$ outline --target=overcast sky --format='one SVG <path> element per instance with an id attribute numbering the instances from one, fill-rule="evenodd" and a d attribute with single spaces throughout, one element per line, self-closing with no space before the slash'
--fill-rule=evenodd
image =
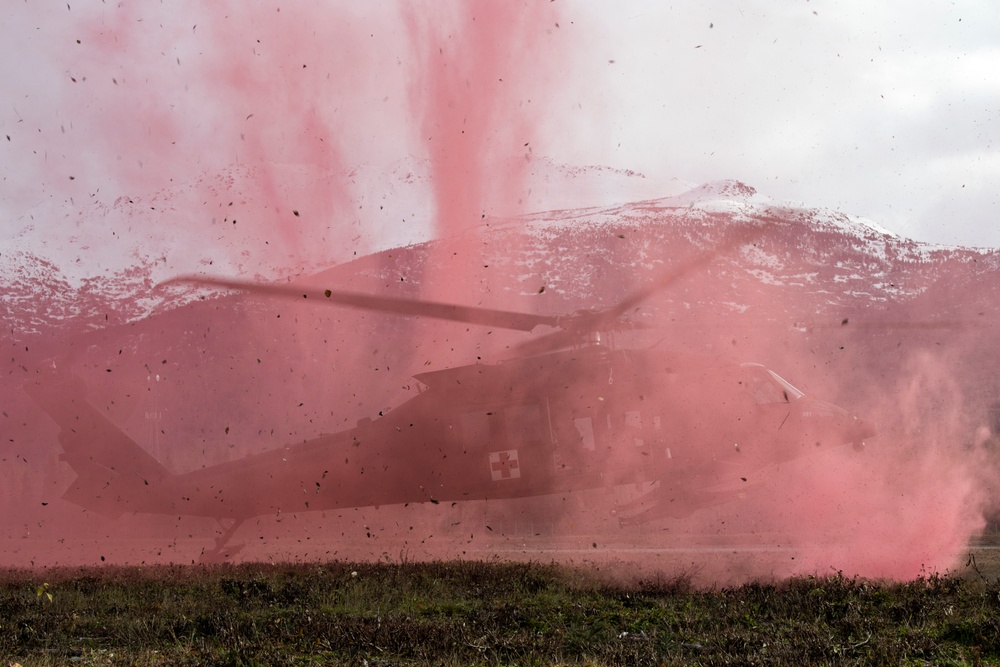
<path id="1" fill-rule="evenodd" d="M 725 177 L 742 179 L 770 195 L 832 207 L 874 219 L 895 232 L 925 241 L 1000 246 L 1000 4 L 986 0 L 893 2 L 803 0 L 791 2 L 728 0 L 696 3 L 642 2 L 622 11 L 608 3 L 594 3 L 609 33 L 600 48 L 621 72 L 611 77 L 618 114 L 611 134 L 622 146 L 612 160 L 660 175 L 671 174 L 696 181 Z"/>
<path id="2" fill-rule="evenodd" d="M 551 93 L 532 150 L 560 162 L 632 168 L 654 179 L 699 182 L 737 178 L 778 199 L 830 207 L 871 219 L 904 236 L 929 242 L 1000 247 L 1000 150 L 1000 3 L 989 0 L 871 2 L 867 0 L 742 0 L 593 2 L 560 2 L 558 34 L 567 53 L 555 64 L 540 63 Z M 186 74 L 170 74 L 179 107 L 194 107 L 210 88 L 192 83 L 204 44 L 197 41 L 200 5 L 180 0 L 132 12 L 124 22 L 119 5 L 8 2 L 0 11 L 0 214 L 10 221 L 48 197 L 65 196 L 66 176 L 52 176 L 53 165 L 69 164 L 106 193 L 136 189 L 99 158 L 109 140 L 95 131 L 100 119 L 117 118 L 103 103 L 125 81 L 144 77 L 154 54 L 170 65 L 184 63 Z M 338 56 L 342 72 L 357 58 L 359 77 L 349 85 L 371 99 L 358 107 L 366 118 L 386 116 L 379 129 L 398 121 L 402 103 L 390 114 L 371 102 L 405 98 L 391 64 L 406 59 L 404 24 L 394 3 L 303 2 L 321 14 L 337 6 L 340 20 L 308 26 L 318 44 L 349 44 Z M 88 57 L 85 68 L 77 59 L 97 33 L 118 20 L 112 48 L 121 48 L 122 59 Z M 344 128 L 358 146 L 380 145 L 388 160 L 410 145 L 368 130 Z M 210 169 L 216 162 L 188 145 L 184 159 Z M 128 142 L 115 146 L 114 159 L 129 164 Z M 208 147 L 214 130 L 201 127 L 199 141 Z M 370 32 L 378 48 L 357 50 Z M 102 83 L 81 89 L 81 75 Z M 339 99 L 312 101 L 337 106 Z M 161 113 L 155 106 L 135 113 Z M 156 190 L 155 177 L 143 185 Z M 260 27 L 259 16 L 245 24 Z"/>

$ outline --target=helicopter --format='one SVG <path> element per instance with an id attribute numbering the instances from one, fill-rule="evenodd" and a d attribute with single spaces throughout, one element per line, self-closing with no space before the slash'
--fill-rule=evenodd
<path id="1" fill-rule="evenodd" d="M 77 476 L 63 496 L 67 501 L 112 517 L 126 513 L 183 515 L 214 518 L 222 528 L 205 560 L 231 556 L 240 548 L 227 545 L 244 521 L 260 515 L 390 505 L 524 498 L 633 484 L 647 488 L 641 497 L 613 508 L 619 522 L 625 525 L 687 515 L 700 508 L 721 503 L 745 491 L 754 472 L 822 448 L 849 444 L 860 450 L 875 431 L 871 424 L 835 405 L 805 394 L 763 364 L 734 362 L 722 357 L 616 344 L 622 334 L 645 328 L 627 316 L 649 297 L 712 260 L 714 251 L 693 260 L 606 309 L 547 315 L 284 284 L 276 285 L 198 276 L 182 276 L 163 284 L 186 284 L 284 299 L 531 332 L 541 327 L 550 330 L 521 344 L 513 357 L 496 362 L 452 367 L 414 375 L 420 392 L 379 418 L 362 418 L 351 428 L 188 472 L 173 473 L 87 400 L 86 383 L 55 360 L 42 367 L 23 388 L 60 428 L 61 455 Z"/>

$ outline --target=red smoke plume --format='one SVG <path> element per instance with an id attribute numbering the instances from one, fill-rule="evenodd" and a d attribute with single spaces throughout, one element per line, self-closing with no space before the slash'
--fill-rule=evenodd
<path id="1" fill-rule="evenodd" d="M 447 239 L 479 225 L 484 217 L 495 215 L 491 207 L 501 202 L 505 213 L 518 210 L 511 203 L 521 201 L 529 184 L 526 180 L 531 144 L 536 138 L 538 125 L 546 117 L 546 99 L 559 91 L 547 86 L 550 70 L 567 56 L 553 30 L 560 17 L 552 4 L 535 2 L 522 5 L 500 2 L 453 5 L 437 12 L 419 12 L 411 6 L 404 17 L 416 56 L 408 95 L 419 132 L 419 138 L 431 162 L 431 187 L 434 194 L 436 235 Z"/>
<path id="2" fill-rule="evenodd" d="M 396 238 L 442 237 L 417 272 L 390 253 L 373 257 L 343 288 L 517 310 L 559 311 L 609 306 L 631 293 L 637 261 L 664 271 L 692 252 L 680 233 L 668 244 L 644 239 L 641 220 L 624 220 L 618 234 L 591 228 L 573 231 L 576 240 L 603 235 L 610 268 L 587 274 L 598 253 L 576 257 L 573 276 L 549 275 L 541 263 L 526 267 L 519 286 L 504 284 L 516 271 L 494 278 L 499 263 L 523 257 L 525 238 L 483 227 L 519 211 L 531 188 L 529 156 L 551 119 L 557 71 L 564 77 L 578 47 L 562 34 L 557 6 L 544 1 L 518 5 L 499 1 L 365 9 L 311 2 L 279 8 L 252 3 L 125 4 L 80 9 L 56 31 L 52 50 L 63 78 L 56 97 L 71 116 L 57 135 L 52 115 L 33 107 L 53 154 L 26 167 L 43 179 L 49 194 L 81 201 L 107 196 L 131 223 L 112 231 L 162 275 L 191 270 L 273 278 L 393 245 Z M 712 581 L 840 570 L 850 574 L 903 577 L 948 567 L 977 523 L 974 456 L 962 450 L 961 397 L 941 359 L 914 352 L 890 385 L 875 377 L 864 391 L 864 352 L 843 363 L 835 350 L 798 349 L 786 339 L 738 329 L 722 306 L 745 258 L 737 255 L 670 288 L 668 327 L 691 326 L 686 346 L 827 378 L 831 394 L 854 398 L 850 407 L 883 423 L 883 436 L 863 455 L 844 447 L 779 462 L 737 501 L 701 507 L 703 486 L 684 487 L 687 473 L 713 469 L 717 457 L 730 456 L 737 485 L 746 460 L 759 464 L 762 456 L 723 439 L 686 442 L 693 453 L 676 480 L 664 481 L 694 513 L 648 528 L 622 529 L 608 511 L 637 498 L 645 489 L 629 486 L 530 500 L 424 504 L 331 509 L 316 517 L 304 504 L 338 483 L 326 474 L 326 456 L 360 468 L 359 481 L 343 482 L 345 497 L 371 499 L 373 472 L 401 481 L 428 456 L 441 454 L 441 470 L 453 464 L 430 443 L 415 444 L 411 459 L 386 461 L 339 434 L 320 441 L 306 472 L 273 495 L 294 498 L 294 509 L 265 514 L 242 527 L 248 557 L 450 557 L 496 553 L 529 558 L 549 557 L 531 548 L 558 546 L 610 546 L 606 560 L 683 544 L 677 533 L 696 535 L 691 567 L 709 559 L 705 535 L 761 543 L 778 534 L 781 548 L 756 561 L 709 568 Z M 173 311 L 104 336 L 92 333 L 71 340 L 57 353 L 86 381 L 93 425 L 106 418 L 154 451 L 163 467 L 211 480 L 201 468 L 269 450 L 257 468 L 280 469 L 284 450 L 383 416 L 417 393 L 410 373 L 497 360 L 520 334 L 255 300 L 239 297 Z M 737 407 L 712 401 L 738 376 L 698 371 L 672 386 L 653 373 L 633 378 L 640 397 L 671 396 L 671 402 L 607 417 L 609 444 L 624 453 L 608 477 L 635 469 L 649 443 L 628 429 L 652 428 L 651 415 L 714 435 Z M 186 560 L 206 540 L 206 526 L 184 516 L 183 505 L 166 518 L 124 517 L 88 539 L 85 559 L 144 560 L 115 530 L 160 541 L 156 558 Z M 35 424 L 22 423 L 16 437 L 46 448 L 39 468 L 45 503 L 18 527 L 70 536 L 83 512 L 51 500 L 70 472 L 55 460 L 54 427 L 34 409 Z M 384 210 L 401 206 L 386 192 L 374 197 L 359 180 L 358 164 L 386 168 L 411 154 L 428 161 L 430 216 L 408 201 L 406 215 L 388 219 Z M 740 296 L 762 327 L 808 305 L 779 304 L 765 290 Z M 274 502 L 261 488 L 204 491 L 212 502 L 269 509 Z M 586 274 L 606 303 L 543 293 L 555 281 L 573 284 Z M 588 368 L 561 381 L 584 392 L 629 382 Z M 139 494 L 169 478 L 157 463 L 141 459 L 143 475 L 128 479 L 127 492 Z M 584 415 L 559 426 L 562 443 L 585 440 L 601 422 Z M 534 378 L 527 373 L 510 384 L 512 405 Z M 445 413 L 462 397 L 455 389 L 430 417 Z M 673 445 L 652 451 L 658 458 L 681 452 Z M 39 550 L 9 551 L 28 562 Z M 83 233 L 50 225 L 55 236 Z M 139 227 L 151 219 L 168 232 Z M 594 415 L 606 396 L 594 394 Z M 56 560 L 70 557 L 48 545 Z M 641 562 L 658 568 L 655 555 Z"/>

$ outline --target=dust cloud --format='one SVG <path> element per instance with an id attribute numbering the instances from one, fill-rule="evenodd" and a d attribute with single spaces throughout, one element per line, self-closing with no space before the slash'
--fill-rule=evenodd
<path id="1" fill-rule="evenodd" d="M 27 162 L 48 193 L 86 211 L 78 222 L 67 265 L 81 255 L 98 270 L 123 257 L 148 270 L 139 299 L 168 299 L 146 317 L 89 320 L 12 336 L 4 464 L 13 481 L 5 494 L 8 564 L 31 565 L 246 559 L 528 558 L 618 568 L 628 576 L 694 574 L 707 584 L 815 573 L 904 578 L 949 568 L 982 523 L 984 448 L 971 442 L 979 418 L 958 380 L 969 353 L 938 353 L 932 339 L 879 334 L 874 342 L 852 325 L 801 330 L 791 324 L 811 317 L 846 318 L 836 305 L 818 314 L 816 296 L 777 288 L 756 258 L 765 251 L 793 263 L 827 239 L 802 235 L 773 216 L 693 215 L 694 227 L 671 229 L 652 205 L 573 216 L 564 211 L 526 217 L 536 145 L 542 145 L 583 40 L 553 3 L 485 3 L 348 9 L 323 3 L 92 7 L 60 23 L 53 54 L 70 79 L 58 93 L 73 116 L 69 131 L 48 140 L 53 159 Z M 483 325 L 328 306 L 326 289 L 528 313 L 528 326 L 508 312 Z M 293 284 L 294 299 L 153 287 L 159 280 L 190 273 Z M 422 198 L 400 203 L 391 191 L 375 194 L 363 182 L 370 169 L 392 171 L 414 154 L 428 177 Z M 676 278 L 622 311 L 635 328 L 599 315 L 673 272 Z M 114 315 L 124 305 L 96 298 L 80 310 Z M 12 314 L 28 322 L 32 304 L 22 300 Z M 400 239 L 436 241 L 399 249 Z"/>

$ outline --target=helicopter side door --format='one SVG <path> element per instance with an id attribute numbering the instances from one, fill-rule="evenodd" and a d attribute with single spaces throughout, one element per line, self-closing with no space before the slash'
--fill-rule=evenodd
<path id="1" fill-rule="evenodd" d="M 463 440 L 477 467 L 472 476 L 491 491 L 487 494 L 494 497 L 547 492 L 552 466 L 552 445 L 542 405 L 537 401 L 488 407 L 464 412 L 460 418 Z"/>

